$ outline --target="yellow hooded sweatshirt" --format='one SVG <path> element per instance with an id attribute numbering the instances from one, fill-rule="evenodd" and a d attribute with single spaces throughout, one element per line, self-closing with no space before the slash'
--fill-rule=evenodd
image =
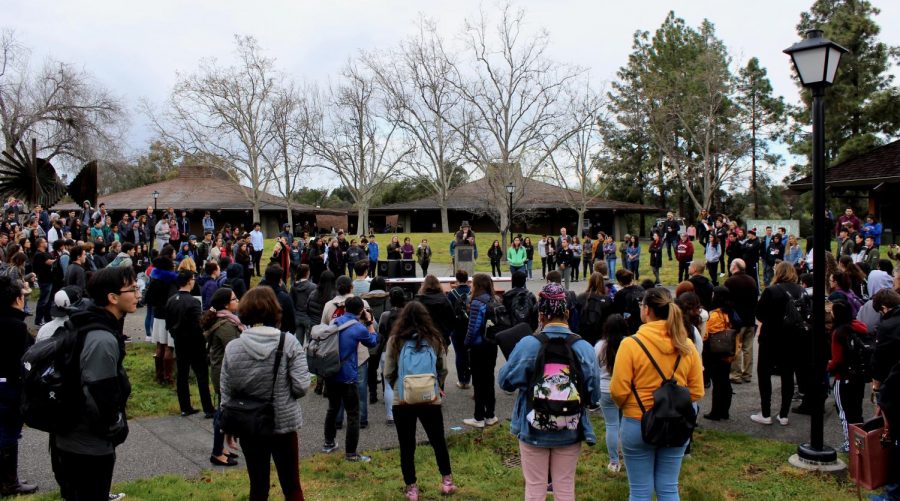
<path id="1" fill-rule="evenodd" d="M 624 416 L 641 420 L 642 412 L 636 401 L 632 392 L 632 382 L 636 388 L 644 407 L 648 410 L 653 407 L 653 392 L 661 386 L 662 380 L 645 353 L 635 340 L 626 338 L 622 342 L 617 353 L 609 390 L 613 400 L 622 410 Z M 677 354 L 666 328 L 666 320 L 658 320 L 643 324 L 635 335 L 641 340 L 656 361 L 667 378 L 672 374 Z M 695 347 L 691 341 L 689 355 L 682 357 L 675 375 L 677 384 L 688 387 L 693 402 L 700 400 L 704 394 L 701 359 Z"/>

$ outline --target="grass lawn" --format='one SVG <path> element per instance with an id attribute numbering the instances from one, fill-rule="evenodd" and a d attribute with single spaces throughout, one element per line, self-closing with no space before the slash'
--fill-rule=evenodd
<path id="1" fill-rule="evenodd" d="M 794 445 L 701 429 L 695 435 L 693 458 L 684 462 L 681 475 L 681 496 L 687 501 L 708 500 L 854 500 L 856 487 L 843 476 L 803 472 L 788 465 L 786 459 L 794 450 Z M 454 499 L 476 500 L 521 499 L 524 485 L 518 465 L 518 444 L 503 425 L 483 432 L 469 432 L 448 438 L 455 479 L 460 488 Z M 350 464 L 343 461 L 341 454 L 325 455 L 318 454 L 301 462 L 301 479 L 307 500 L 353 499 L 358 500 L 392 500 L 401 498 L 402 480 L 399 465 L 399 450 L 392 449 L 372 452 L 373 461 L 368 464 Z M 127 493 L 129 500 L 234 500 L 247 498 L 249 487 L 245 471 L 224 472 L 207 472 L 195 479 L 171 475 L 117 484 L 112 491 Z M 628 487 L 626 473 L 610 474 L 605 467 L 608 461 L 605 445 L 600 444 L 583 450 L 577 471 L 577 491 L 580 499 L 627 500 Z M 439 477 L 431 449 L 426 445 L 417 449 L 416 460 L 422 499 L 439 499 Z M 281 497 L 273 467 L 271 499 Z M 594 417 L 594 425 L 602 442 L 602 419 Z M 33 501 L 56 499 L 51 493 L 29 498 Z"/>
<path id="2" fill-rule="evenodd" d="M 155 350 L 155 344 L 138 342 L 126 344 L 126 355 L 124 362 L 132 388 L 132 393 L 126 408 L 127 414 L 131 418 L 151 416 L 176 415 L 180 414 L 175 386 L 160 386 L 154 382 L 155 370 L 153 355 Z M 192 372 L 190 377 L 192 398 L 195 407 L 199 408 L 199 396 L 197 391 L 196 380 Z M 210 392 L 212 387 L 210 383 Z"/>

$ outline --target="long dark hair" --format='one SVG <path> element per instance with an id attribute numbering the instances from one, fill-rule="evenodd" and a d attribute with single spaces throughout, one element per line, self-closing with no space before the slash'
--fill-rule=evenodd
<path id="1" fill-rule="evenodd" d="M 205 331 L 209 330 L 214 325 L 218 318 L 217 315 L 217 311 L 226 309 L 229 302 L 230 303 L 233 290 L 229 287 L 225 287 L 223 286 L 216 290 L 210 300 L 211 308 L 205 311 L 201 318 L 201 328 Z"/>
<path id="2" fill-rule="evenodd" d="M 494 293 L 493 282 L 490 276 L 484 273 L 477 273 L 473 278 L 473 286 L 472 297 L 476 297 L 482 294 L 488 294 L 493 300 Z"/>
<path id="3" fill-rule="evenodd" d="M 620 314 L 613 314 L 608 317 L 603 326 L 601 339 L 606 341 L 604 348 L 598 356 L 598 363 L 605 365 L 610 375 L 613 370 L 616 355 L 623 339 L 630 334 L 629 326 L 627 320 Z"/>
<path id="4" fill-rule="evenodd" d="M 333 272 L 329 270 L 326 270 L 321 273 L 316 291 L 318 297 L 323 303 L 330 300 L 336 295 L 335 284 L 335 276 Z"/>
<path id="5" fill-rule="evenodd" d="M 423 342 L 429 344 L 437 354 L 443 349 L 443 336 L 433 323 L 427 309 L 419 302 L 413 301 L 406 304 L 400 312 L 392 327 L 387 344 L 389 352 L 396 357 L 405 341 L 412 339 L 414 334 L 418 336 L 417 348 L 421 347 Z"/>

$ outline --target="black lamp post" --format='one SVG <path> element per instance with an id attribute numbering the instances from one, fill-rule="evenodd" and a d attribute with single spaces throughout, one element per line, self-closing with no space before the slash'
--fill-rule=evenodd
<path id="1" fill-rule="evenodd" d="M 513 195 L 515 191 L 515 185 L 511 182 L 506 185 L 506 189 L 509 195 L 509 213 L 508 215 L 509 219 L 508 226 L 508 230 L 510 237 L 510 244 L 512 239 L 511 236 L 512 221 L 513 213 Z"/>
<path id="2" fill-rule="evenodd" d="M 789 219 L 791 219 L 794 217 L 792 216 L 794 208 L 792 203 L 788 203 L 787 208 L 789 211 Z"/>
<path id="3" fill-rule="evenodd" d="M 154 215 L 157 210 L 157 201 L 159 196 L 159 192 L 155 190 L 152 193 L 152 195 L 154 203 Z"/>
<path id="4" fill-rule="evenodd" d="M 803 87 L 810 89 L 812 96 L 812 160 L 813 214 L 823 215 L 826 211 L 825 197 L 824 124 L 824 101 L 825 89 L 833 83 L 842 54 L 847 53 L 846 49 L 823 37 L 822 30 L 809 30 L 805 39 L 783 51 L 791 57 Z M 810 427 L 810 441 L 799 446 L 797 452 L 798 463 L 793 463 L 803 467 L 827 467 L 837 463 L 837 456 L 834 449 L 824 444 L 823 432 L 824 418 L 824 402 L 827 390 L 823 382 L 826 358 L 825 350 L 828 346 L 828 335 L 825 331 L 825 246 L 827 241 L 824 217 L 814 217 L 813 278 L 813 308 L 812 345 L 811 349 L 813 392 Z"/>

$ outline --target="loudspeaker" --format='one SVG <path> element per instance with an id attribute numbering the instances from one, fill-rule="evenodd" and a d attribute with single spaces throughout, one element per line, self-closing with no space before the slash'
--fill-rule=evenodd
<path id="1" fill-rule="evenodd" d="M 387 274 L 388 278 L 399 278 L 400 276 L 401 260 L 388 260 L 388 270 Z"/>
<path id="2" fill-rule="evenodd" d="M 416 278 L 416 264 L 415 260 L 401 260 L 400 273 L 399 277 L 404 278 Z"/>
<path id="3" fill-rule="evenodd" d="M 389 271 L 389 261 L 377 261 L 377 276 L 386 277 L 390 278 Z"/>

